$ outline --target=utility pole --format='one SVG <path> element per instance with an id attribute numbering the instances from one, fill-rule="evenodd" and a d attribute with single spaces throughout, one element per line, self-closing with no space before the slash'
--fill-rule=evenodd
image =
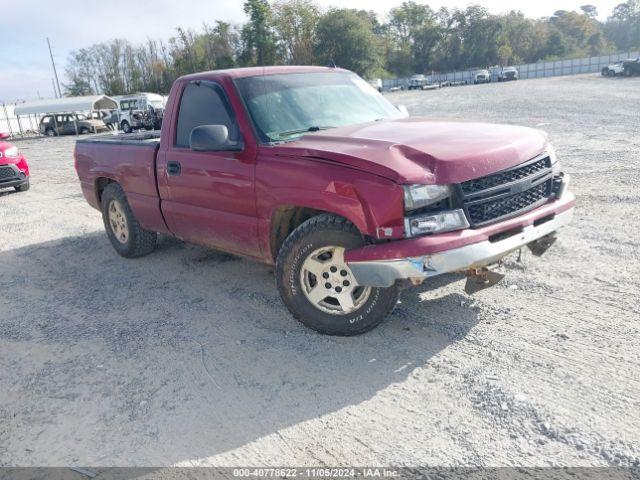
<path id="1" fill-rule="evenodd" d="M 57 89 L 58 97 L 62 99 L 62 94 L 61 92 L 60 85 L 54 60 L 49 39 L 47 38 L 47 42 L 50 55 L 55 79 L 55 84 L 57 85 Z M 55 87 L 54 85 L 54 89 L 55 91 Z"/>
<path id="2" fill-rule="evenodd" d="M 52 76 L 51 81 L 52 79 L 52 84 L 54 96 L 56 98 L 58 98 L 58 94 L 56 90 L 56 86 L 54 78 Z"/>

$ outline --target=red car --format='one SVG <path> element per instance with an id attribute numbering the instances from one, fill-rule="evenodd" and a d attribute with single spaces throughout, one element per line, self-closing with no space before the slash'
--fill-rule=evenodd
<path id="1" fill-rule="evenodd" d="M 30 186 L 29 179 L 29 168 L 25 157 L 19 152 L 18 148 L 10 143 L 5 141 L 10 135 L 6 133 L 0 133 L 0 189 L 4 188 L 13 187 L 18 191 L 22 192 L 28 190 Z"/>
<path id="2" fill-rule="evenodd" d="M 571 220 L 574 201 L 554 151 L 543 132 L 523 127 L 409 118 L 356 74 L 340 69 L 315 67 L 262 67 L 201 73 L 180 78 L 172 86 L 160 135 L 149 133 L 78 140 L 74 157 L 82 191 L 90 204 L 101 211 L 108 238 L 117 252 L 124 257 L 138 257 L 154 251 L 157 232 L 273 264 L 282 300 L 296 318 L 313 329 L 329 334 L 348 335 L 360 334 L 378 325 L 397 303 L 399 289 L 445 273 L 460 272 L 470 276 L 469 291 L 493 284 L 500 275 L 487 269 L 512 251 L 527 246 L 538 256 L 553 244 L 555 232 Z"/>

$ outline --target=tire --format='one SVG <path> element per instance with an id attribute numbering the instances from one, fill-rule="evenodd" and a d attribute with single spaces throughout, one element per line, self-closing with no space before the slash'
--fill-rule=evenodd
<path id="1" fill-rule="evenodd" d="M 16 191 L 20 192 L 24 192 L 29 190 L 30 188 L 30 182 L 28 178 L 27 181 L 21 185 L 14 187 Z"/>
<path id="2" fill-rule="evenodd" d="M 127 134 L 132 132 L 132 129 L 130 125 L 127 121 L 123 121 L 121 124 L 121 128 L 125 134 L 126 132 Z"/>
<path id="3" fill-rule="evenodd" d="M 118 254 L 126 258 L 135 258 L 149 254 L 155 249 L 157 240 L 157 233 L 143 229 L 133 214 L 124 192 L 118 183 L 109 183 L 102 193 L 101 207 L 105 229 L 112 245 Z"/>
<path id="4" fill-rule="evenodd" d="M 45 131 L 45 135 L 51 137 L 56 136 L 55 130 L 51 128 L 47 128 Z"/>
<path id="5" fill-rule="evenodd" d="M 343 250 L 365 245 L 365 240 L 353 224 L 341 217 L 331 214 L 321 214 L 306 221 L 292 232 L 281 247 L 276 263 L 276 278 L 279 291 L 283 301 L 293 316 L 306 326 L 321 333 L 329 335 L 351 336 L 365 333 L 378 326 L 394 308 L 398 300 L 399 290 L 397 286 L 385 288 L 357 286 L 351 272 L 342 259 Z M 346 298 L 350 298 L 351 307 L 342 306 Z M 306 267 L 311 265 L 318 273 L 312 274 Z M 314 302 L 310 299 L 314 296 L 318 299 Z M 326 297 L 319 297 L 326 292 Z"/>
<path id="6" fill-rule="evenodd" d="M 610 77 L 614 77 L 616 76 L 616 72 L 613 70 L 609 70 L 607 74 Z"/>

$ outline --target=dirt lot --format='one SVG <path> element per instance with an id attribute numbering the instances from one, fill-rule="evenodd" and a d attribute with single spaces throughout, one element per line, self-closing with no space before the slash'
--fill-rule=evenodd
<path id="1" fill-rule="evenodd" d="M 374 465 L 592 466 L 640 464 L 640 240 L 640 78 L 613 80 L 590 75 L 392 94 L 392 102 L 406 104 L 413 115 L 523 124 L 548 130 L 578 198 L 577 218 L 543 260 L 524 252 L 522 264 L 509 260 L 505 282 L 472 298 L 464 293 L 462 279 L 448 285 L 439 282 L 404 292 L 396 312 L 379 329 L 358 338 L 330 338 L 310 332 L 295 322 L 280 302 L 269 267 L 165 238 L 154 255 L 131 261 L 117 256 L 106 239 L 99 214 L 84 203 L 72 163 L 73 137 L 18 142 L 32 165 L 32 190 L 0 197 L 0 465 Z"/>

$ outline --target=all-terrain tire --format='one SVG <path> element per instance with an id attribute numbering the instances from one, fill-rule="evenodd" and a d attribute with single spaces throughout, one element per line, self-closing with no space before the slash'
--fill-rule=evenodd
<path id="1" fill-rule="evenodd" d="M 30 182 L 28 178 L 27 181 L 21 185 L 14 187 L 16 191 L 20 192 L 24 192 L 29 190 L 30 186 Z"/>
<path id="2" fill-rule="evenodd" d="M 104 225 L 109 239 L 112 245 L 118 254 L 126 258 L 134 258 L 143 256 L 152 253 L 156 247 L 157 237 L 157 233 L 143 228 L 133 214 L 122 187 L 116 183 L 110 183 L 104 190 L 102 194 L 101 207 Z M 113 206 L 118 208 L 123 215 L 125 220 L 121 225 L 125 225 L 126 235 L 126 240 L 117 238 L 110 217 L 109 210 L 114 202 L 117 203 Z"/>
<path id="3" fill-rule="evenodd" d="M 294 230 L 285 241 L 279 252 L 276 263 L 276 277 L 278 289 L 285 304 L 294 317 L 310 328 L 324 334 L 347 336 L 362 334 L 379 325 L 397 304 L 399 289 L 395 286 L 385 288 L 367 287 L 371 289 L 368 297 L 357 309 L 348 313 L 326 313 L 311 302 L 303 291 L 304 287 L 301 274 L 303 264 L 313 253 L 325 247 L 356 248 L 366 243 L 364 238 L 353 224 L 344 218 L 331 214 L 321 214 L 306 221 Z"/>

